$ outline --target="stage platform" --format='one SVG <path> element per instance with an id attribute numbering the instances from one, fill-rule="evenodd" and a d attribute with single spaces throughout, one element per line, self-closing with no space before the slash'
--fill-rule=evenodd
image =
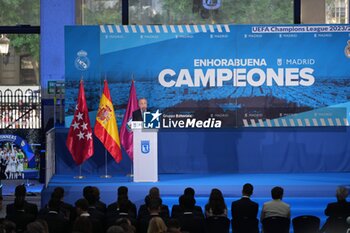
<path id="1" fill-rule="evenodd" d="M 196 192 L 196 199 L 198 205 L 204 206 L 208 200 L 209 195 L 212 188 L 219 188 L 223 192 L 227 206 L 229 210 L 229 217 L 231 217 L 230 210 L 232 200 L 238 199 L 241 195 L 241 188 L 244 183 L 249 182 L 253 184 L 255 189 L 252 199 L 259 203 L 261 209 L 262 205 L 265 201 L 270 200 L 270 191 L 273 186 L 282 186 L 285 191 L 285 196 L 284 200 L 291 205 L 292 217 L 307 214 L 315 215 L 320 217 L 322 222 L 326 219 L 323 212 L 326 207 L 327 203 L 335 201 L 335 191 L 338 185 L 350 186 L 350 173 L 300 173 L 294 174 L 275 173 L 271 174 L 163 174 L 159 175 L 159 182 L 151 183 L 136 183 L 132 182 L 132 178 L 127 176 L 117 176 L 107 179 L 96 176 L 88 176 L 84 179 L 74 179 L 73 176 L 63 175 L 55 175 L 51 180 L 47 188 L 42 191 L 42 204 L 46 204 L 53 189 L 58 186 L 64 187 L 66 191 L 65 201 L 73 204 L 78 198 L 82 197 L 82 191 L 83 187 L 89 185 L 98 187 L 101 192 L 101 200 L 109 205 L 116 200 L 116 191 L 118 187 L 123 185 L 129 187 L 129 198 L 138 206 L 142 204 L 145 196 L 150 188 L 154 186 L 159 187 L 164 203 L 170 206 L 178 202 L 178 198 L 186 187 L 193 187 Z"/>

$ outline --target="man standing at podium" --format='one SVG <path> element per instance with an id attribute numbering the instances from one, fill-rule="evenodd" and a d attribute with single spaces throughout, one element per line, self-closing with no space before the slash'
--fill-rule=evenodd
<path id="1" fill-rule="evenodd" d="M 147 102 L 146 98 L 140 98 L 138 101 L 138 103 L 139 109 L 133 112 L 132 115 L 132 120 L 135 121 L 143 121 L 143 116 L 145 111 L 146 113 L 147 109 Z"/>

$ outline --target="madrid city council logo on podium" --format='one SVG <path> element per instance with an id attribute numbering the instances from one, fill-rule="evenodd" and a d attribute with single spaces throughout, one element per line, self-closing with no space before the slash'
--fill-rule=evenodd
<path id="1" fill-rule="evenodd" d="M 141 152 L 144 154 L 148 154 L 150 151 L 150 141 L 148 140 L 141 140 Z"/>

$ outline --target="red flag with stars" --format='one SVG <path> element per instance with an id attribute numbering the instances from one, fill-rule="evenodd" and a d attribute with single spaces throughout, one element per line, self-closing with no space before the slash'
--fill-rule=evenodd
<path id="1" fill-rule="evenodd" d="M 80 81 L 78 98 L 73 120 L 72 121 L 67 138 L 66 145 L 72 156 L 74 161 L 78 165 L 82 164 L 84 161 L 88 159 L 93 155 L 94 151 L 92 132 L 85 95 L 84 88 L 83 80 Z"/>

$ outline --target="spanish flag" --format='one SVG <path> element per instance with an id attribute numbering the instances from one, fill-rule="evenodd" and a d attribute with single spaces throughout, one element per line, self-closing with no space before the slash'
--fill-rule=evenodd
<path id="1" fill-rule="evenodd" d="M 122 155 L 119 136 L 117 124 L 113 105 L 108 86 L 107 80 L 104 80 L 104 87 L 96 117 L 96 121 L 95 125 L 94 132 L 97 138 L 102 142 L 109 153 L 110 153 L 117 163 L 121 162 Z"/>

